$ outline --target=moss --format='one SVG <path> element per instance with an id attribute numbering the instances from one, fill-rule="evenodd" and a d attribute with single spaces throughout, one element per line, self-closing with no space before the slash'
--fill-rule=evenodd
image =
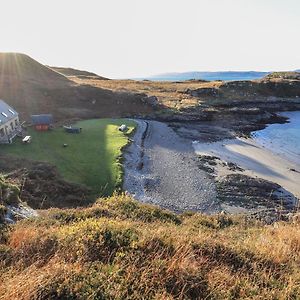
<path id="1" fill-rule="evenodd" d="M 1 175 L 0 178 L 0 205 L 1 203 L 4 204 L 11 205 L 19 203 L 20 200 L 19 197 L 20 190 L 17 185 L 14 184 L 9 182 L 5 177 Z"/>
<path id="2" fill-rule="evenodd" d="M 192 224 L 192 226 L 197 228 L 200 227 L 206 227 L 212 229 L 217 229 L 217 230 L 226 228 L 237 224 L 237 220 L 234 220 L 230 215 L 222 214 L 213 215 L 213 216 L 197 214 L 196 214 L 189 215 L 185 215 L 186 220 L 188 220 L 189 224 Z"/>
<path id="3" fill-rule="evenodd" d="M 128 219 L 140 220 L 144 222 L 153 222 L 157 221 L 169 223 L 173 223 L 177 225 L 181 224 L 181 218 L 176 214 L 166 210 L 161 209 L 155 206 L 143 204 L 138 203 L 138 202 L 133 200 L 129 197 L 124 195 L 118 195 L 120 196 L 115 195 L 115 196 L 105 199 L 101 199 L 96 202 L 100 207 L 105 208 L 111 211 L 115 215 L 119 215 L 117 216 L 124 219 Z"/>

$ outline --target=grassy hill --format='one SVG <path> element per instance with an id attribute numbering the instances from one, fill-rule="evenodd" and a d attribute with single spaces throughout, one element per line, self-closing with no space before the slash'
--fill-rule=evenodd
<path id="1" fill-rule="evenodd" d="M 71 77 L 86 78 L 91 78 L 101 80 L 110 80 L 107 78 L 103 77 L 91 72 L 81 70 L 73 69 L 75 68 L 58 67 L 54 67 L 50 66 L 49 68 L 50 68 L 55 71 L 62 74 L 67 77 Z"/>
<path id="2" fill-rule="evenodd" d="M 122 184 L 122 175 L 123 171 L 120 162 L 121 154 L 121 150 L 128 142 L 128 135 L 134 130 L 135 124 L 133 121 L 118 119 L 95 119 L 77 122 L 75 126 L 82 128 L 82 133 L 78 134 L 69 134 L 65 132 L 63 128 L 56 128 L 48 132 L 39 132 L 29 128 L 28 134 L 32 136 L 32 142 L 26 145 L 22 144 L 21 140 L 16 139 L 12 145 L 1 145 L 0 150 L 0 155 L 6 155 L 31 161 L 47 162 L 57 167 L 60 174 L 65 180 L 79 184 L 85 185 L 91 189 L 93 198 L 102 195 L 110 195 Z M 127 124 L 128 130 L 126 134 L 118 131 L 118 127 L 122 124 Z M 67 143 L 68 147 L 62 146 Z"/>
<path id="3" fill-rule="evenodd" d="M 152 206 L 140 204 L 124 196 L 117 196 L 107 199 L 99 199 L 94 206 L 84 209 L 60 210 L 56 209 L 43 212 L 39 218 L 19 222 L 8 230 L 2 229 L 0 237 L 0 299 L 7 299 L 188 299 L 300 299 L 300 244 L 299 225 L 291 223 L 277 223 L 267 226 L 256 221 L 240 217 L 233 217 L 224 215 L 208 216 L 197 214 L 176 215 Z"/>
<path id="4" fill-rule="evenodd" d="M 60 120 L 68 118 L 122 117 L 130 115 L 150 113 L 154 110 L 149 104 L 142 101 L 143 96 L 135 94 L 131 92 L 115 92 L 101 88 L 93 87 L 88 84 L 76 83 L 70 80 L 65 76 L 43 65 L 26 55 L 17 53 L 0 53 L 0 98 L 4 100 L 13 107 L 21 114 L 21 118 L 28 120 L 31 114 L 48 113 L 53 113 L 56 120 Z"/>
<path id="5" fill-rule="evenodd" d="M 1 80 L 2 85 L 4 80 L 12 85 L 21 81 L 29 81 L 42 83 L 46 85 L 57 85 L 55 86 L 66 84 L 71 82 L 64 76 L 43 65 L 31 58 L 27 55 L 19 53 L 0 53 L 0 73 L 2 81 Z M 5 88 L 4 84 L 1 89 Z"/>

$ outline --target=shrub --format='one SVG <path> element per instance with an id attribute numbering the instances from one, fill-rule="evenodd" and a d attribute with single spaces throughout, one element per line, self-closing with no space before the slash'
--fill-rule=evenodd
<path id="1" fill-rule="evenodd" d="M 166 223 L 172 223 L 177 225 L 181 224 L 181 220 L 180 216 L 168 211 L 155 206 L 144 204 L 139 203 L 127 196 L 123 195 L 119 196 L 115 195 L 112 197 L 98 200 L 97 203 L 99 206 L 108 210 L 114 215 L 122 219 L 126 219 L 139 220 L 143 222 L 154 222 L 158 221 Z"/>

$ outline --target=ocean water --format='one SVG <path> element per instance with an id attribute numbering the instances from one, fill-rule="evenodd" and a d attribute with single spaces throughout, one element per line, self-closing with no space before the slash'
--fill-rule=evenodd
<path id="1" fill-rule="evenodd" d="M 262 130 L 254 132 L 252 136 L 256 142 L 275 153 L 281 156 L 298 165 L 300 165 L 300 111 L 295 112 L 286 112 L 279 114 L 289 118 L 289 123 L 283 124 L 271 124 L 266 128 Z"/>
<path id="2" fill-rule="evenodd" d="M 141 79 L 146 79 L 156 81 L 183 81 L 193 79 L 199 79 L 212 81 L 217 80 L 229 81 L 246 80 L 250 80 L 259 79 L 267 75 L 269 73 L 267 72 L 244 71 L 237 72 L 239 71 L 223 71 L 219 72 L 194 72 L 174 73 L 170 73 L 162 74 L 154 76 L 151 76 L 147 78 L 138 78 Z"/>

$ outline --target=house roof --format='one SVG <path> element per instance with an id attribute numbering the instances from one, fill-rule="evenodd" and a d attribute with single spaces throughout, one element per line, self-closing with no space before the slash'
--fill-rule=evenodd
<path id="1" fill-rule="evenodd" d="M 0 125 L 4 124 L 8 122 L 12 119 L 19 115 L 18 114 L 17 111 L 16 111 L 5 102 L 4 101 L 0 99 Z"/>
<path id="2" fill-rule="evenodd" d="M 49 124 L 53 123 L 53 116 L 50 114 L 42 114 L 38 115 L 31 115 L 31 119 L 33 124 L 36 125 L 51 125 Z"/>

